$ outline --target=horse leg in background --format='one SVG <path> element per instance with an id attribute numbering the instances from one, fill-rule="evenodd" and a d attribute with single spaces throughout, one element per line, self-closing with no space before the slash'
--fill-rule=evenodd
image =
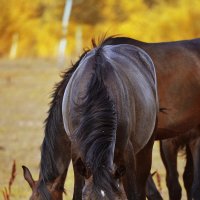
<path id="1" fill-rule="evenodd" d="M 194 172 L 192 188 L 192 199 L 196 200 L 200 200 L 200 137 L 196 137 L 198 138 L 193 139 L 189 144 L 191 151 L 191 152 L 193 159 Z"/>
<path id="2" fill-rule="evenodd" d="M 161 197 L 160 193 L 157 188 L 155 184 L 151 174 L 150 174 L 147 181 L 146 188 L 146 195 L 148 200 L 163 200 L 162 195 Z"/>
<path id="3" fill-rule="evenodd" d="M 191 193 L 191 189 L 193 181 L 193 162 L 192 155 L 190 149 L 188 145 L 186 145 L 186 165 L 184 170 L 183 177 L 184 184 L 186 191 L 187 195 L 187 199 L 190 200 L 192 199 Z"/>
<path id="4" fill-rule="evenodd" d="M 74 155 L 72 155 L 72 160 L 74 175 L 74 187 L 73 200 L 82 200 L 82 189 L 84 185 L 84 180 L 83 176 L 81 176 L 78 170 L 76 160 L 76 156 Z"/>
<path id="5" fill-rule="evenodd" d="M 146 185 L 148 177 L 150 173 L 151 166 L 152 160 L 152 152 L 154 141 L 154 135 L 153 135 L 147 144 L 141 151 L 136 154 L 136 175 L 137 191 L 138 199 L 141 200 L 145 200 L 146 198 Z"/>
<path id="6" fill-rule="evenodd" d="M 160 141 L 160 151 L 162 160 L 166 169 L 166 180 L 169 193 L 170 200 L 180 200 L 182 195 L 181 187 L 178 180 L 177 161 L 178 147 L 174 142 L 173 144 L 173 139 L 170 139 L 166 140 Z"/>

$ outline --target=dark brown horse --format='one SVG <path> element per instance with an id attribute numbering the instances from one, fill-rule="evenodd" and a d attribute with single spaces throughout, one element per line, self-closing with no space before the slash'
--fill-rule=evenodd
<path id="1" fill-rule="evenodd" d="M 114 102 L 116 104 L 113 108 L 110 103 L 114 104 L 113 103 L 113 100 L 110 100 L 110 96 L 107 100 L 107 94 L 106 96 L 102 98 L 104 99 L 98 98 L 97 104 L 100 99 L 101 100 L 106 100 L 105 109 L 103 107 L 101 108 L 102 105 L 100 100 L 100 105 L 98 103 L 96 108 L 100 108 L 100 111 L 104 111 L 106 112 L 105 114 L 104 112 L 102 116 L 102 120 L 100 115 L 100 121 L 104 126 L 105 120 L 104 121 L 103 116 L 106 117 L 108 113 L 107 113 L 107 111 L 111 113 L 110 114 L 114 116 L 112 121 L 116 121 L 116 116 L 118 120 L 120 119 L 123 121 L 117 121 L 118 122 L 112 123 L 111 124 L 111 125 L 116 123 L 116 126 L 109 128 L 110 124 L 107 124 L 103 130 L 107 131 L 112 130 L 111 138 L 109 138 L 107 142 L 110 143 L 108 150 L 112 152 L 114 147 L 112 147 L 113 143 L 114 142 L 115 143 L 112 138 L 112 133 L 117 133 L 116 137 L 115 152 L 115 157 L 113 153 L 110 155 L 106 153 L 105 155 L 104 153 L 99 157 L 104 160 L 103 161 L 103 165 L 100 170 L 100 172 L 103 171 L 103 175 L 105 173 L 106 177 L 102 176 L 97 176 L 99 178 L 96 178 L 96 174 L 94 175 L 95 170 L 90 167 L 87 166 L 88 163 L 84 160 L 87 158 L 81 157 L 84 155 L 75 155 L 78 157 L 80 156 L 81 160 L 79 158 L 77 162 L 76 161 L 75 171 L 77 167 L 81 173 L 85 175 L 85 176 L 89 176 L 89 172 L 92 171 L 91 173 L 93 172 L 92 180 L 93 186 L 95 186 L 102 183 L 98 183 L 98 180 L 102 178 L 108 179 L 107 185 L 102 185 L 100 188 L 105 192 L 105 196 L 107 196 L 112 199 L 114 194 L 116 195 L 119 189 L 115 182 L 118 180 L 112 180 L 111 175 L 108 174 L 112 173 L 110 171 L 114 170 L 116 179 L 118 179 L 121 175 L 124 170 L 124 160 L 125 162 L 125 166 L 127 170 L 125 178 L 123 178 L 124 185 L 126 190 L 130 191 L 131 188 L 132 190 L 132 196 L 129 195 L 128 199 L 134 199 L 135 194 L 138 198 L 142 199 L 145 198 L 145 194 L 144 190 L 145 190 L 146 179 L 149 173 L 151 160 L 151 151 L 153 142 L 153 138 L 149 140 L 152 136 L 153 130 L 155 124 L 156 104 L 156 89 L 155 76 L 153 66 L 151 61 L 147 55 L 142 51 L 132 46 L 126 45 L 121 45 L 123 46 L 119 48 L 127 47 L 126 57 L 121 51 L 122 50 L 117 51 L 118 47 L 117 46 L 114 52 L 113 50 L 113 55 L 118 55 L 120 59 L 121 58 L 125 59 L 124 63 L 125 62 L 123 67 L 127 66 L 128 68 L 125 69 L 132 69 L 129 67 L 131 67 L 130 63 L 134 66 L 136 67 L 135 69 L 135 73 L 139 76 L 137 80 L 131 80 L 136 84 L 132 88 L 131 90 L 136 92 L 137 93 L 136 89 L 136 85 L 143 88 L 145 89 L 145 93 L 141 92 L 139 96 L 135 95 L 128 95 L 128 90 L 124 91 L 123 95 L 124 95 L 123 101 L 124 100 L 128 100 L 129 106 L 128 104 L 129 109 L 126 109 L 126 114 L 128 114 L 127 111 L 130 110 L 131 106 L 135 111 L 133 112 L 133 109 L 131 113 L 143 113 L 143 115 L 145 111 L 145 115 L 147 118 L 149 113 L 150 114 L 149 116 L 152 121 L 152 125 L 149 119 L 143 123 L 145 123 L 148 121 L 147 125 L 149 125 L 151 131 L 148 131 L 150 135 L 148 137 L 148 134 L 141 139 L 142 133 L 146 134 L 147 130 L 145 132 L 144 129 L 145 126 L 141 124 L 141 119 L 140 114 L 134 115 L 139 117 L 137 119 L 138 125 L 135 126 L 135 131 L 128 132 L 127 128 L 132 126 L 127 126 L 129 122 L 125 120 L 124 122 L 122 116 L 125 116 L 124 111 L 120 107 L 122 104 L 120 100 L 122 93 L 119 93 L 116 97 L 117 101 Z M 46 125 L 45 138 L 42 147 L 42 151 L 41 168 L 39 182 L 38 180 L 37 184 L 34 182 L 28 169 L 24 167 L 24 171 L 25 177 L 26 179 L 34 190 L 35 195 L 33 195 L 33 199 L 45 199 L 54 198 L 52 195 L 52 188 L 56 190 L 60 189 L 60 191 L 63 191 L 63 181 L 57 185 L 59 185 L 59 187 L 53 187 L 53 186 L 57 179 L 59 180 L 58 176 L 59 177 L 61 177 L 65 176 L 68 167 L 68 163 L 64 165 L 62 162 L 64 157 L 63 155 L 59 156 L 59 148 L 62 149 L 62 147 L 58 147 L 58 152 L 52 152 L 52 147 L 56 149 L 59 142 L 56 142 L 56 136 L 63 135 L 60 133 L 64 133 L 62 127 L 60 130 L 56 130 L 56 126 L 58 125 L 59 126 L 62 121 L 63 120 L 58 120 L 61 118 L 53 117 L 50 113 L 54 113 L 54 116 L 56 116 L 54 112 L 59 108 L 60 108 L 59 103 L 60 102 L 62 102 L 63 88 L 62 86 L 65 85 L 66 86 L 64 79 L 58 86 L 54 94 L 54 95 L 57 99 L 57 101 L 53 101 L 51 107 L 47 121 Z M 130 101 L 133 97 L 134 99 L 135 107 L 136 105 L 137 101 L 138 102 L 142 100 L 138 98 L 145 97 L 146 93 L 147 92 L 147 99 L 145 98 L 141 101 L 152 100 L 148 103 L 148 106 L 152 104 L 153 105 L 155 109 L 151 110 L 146 108 L 144 111 L 141 106 L 140 111 L 136 110 L 133 105 L 134 104 L 130 105 Z M 110 62 L 106 61 L 105 63 L 109 67 L 104 69 L 107 70 L 103 72 L 105 77 L 104 78 L 106 84 L 108 80 L 105 75 L 112 72 L 113 63 L 111 64 L 107 64 Z M 121 86 L 123 90 L 124 89 L 123 87 L 127 85 L 127 80 L 129 83 L 129 79 L 125 79 L 123 83 L 122 79 L 118 86 L 122 85 Z M 109 84 L 109 88 L 110 95 L 116 94 L 111 92 L 116 91 L 111 86 L 115 87 L 115 84 Z M 133 174 L 135 163 L 136 161 L 136 180 L 134 178 L 132 182 L 130 182 L 132 176 L 133 178 Z M 145 157 L 148 159 L 146 164 L 144 168 L 139 167 Z M 120 145 L 124 136 L 125 135 L 121 136 L 121 134 L 127 134 L 127 136 L 131 138 L 126 139 L 125 137 L 124 145 Z M 137 184 L 137 194 L 134 193 L 134 188 L 133 186 L 136 181 Z M 95 195 L 100 195 L 99 191 L 99 185 L 96 190 L 92 190 L 93 192 L 95 191 L 97 192 L 93 194 Z M 134 53 L 135 50 L 135 57 L 132 58 L 128 57 L 129 53 Z M 103 134 L 103 138 L 100 141 L 100 145 L 102 141 L 105 142 L 104 139 L 106 139 L 105 134 L 104 134 L 100 131 L 101 134 Z M 134 162 L 133 157 L 133 152 L 137 152 L 136 160 Z M 142 77 L 143 83 L 144 84 L 138 85 L 137 81 L 141 79 Z M 113 112 L 115 111 L 110 112 L 116 106 L 118 115 Z M 104 90 L 104 82 L 102 82 L 103 84 L 103 91 L 102 95 L 103 97 L 106 91 L 108 90 Z M 113 155 L 114 157 L 115 167 L 113 169 L 112 163 Z M 63 140 L 68 141 L 66 137 L 61 137 L 61 138 L 57 140 Z M 129 71 L 127 78 L 132 78 L 131 75 L 131 71 Z M 113 83 L 121 77 L 116 72 L 117 78 Z M 94 57 L 97 57 L 97 60 L 100 59 L 99 55 L 94 54 Z M 78 106 L 78 113 L 77 111 L 77 107 L 75 110 L 78 114 L 81 110 Z M 130 135 L 135 132 L 136 134 L 136 138 L 135 136 L 130 137 Z M 49 135 L 51 134 L 53 135 L 52 139 L 48 139 Z M 148 90 L 148 82 L 149 80 L 151 85 Z M 108 155 L 111 156 L 111 160 L 105 157 Z M 48 155 L 48 160 L 44 158 L 47 153 Z M 137 136 L 137 135 L 138 130 L 140 132 L 140 136 Z M 120 62 L 117 63 L 117 64 L 113 61 L 116 64 L 113 66 L 118 66 Z M 138 64 L 141 68 L 137 70 L 137 66 Z M 72 75 L 69 73 L 67 73 L 67 77 Z M 108 190 L 109 188 L 109 183 L 112 190 Z M 74 147 L 77 147 L 76 141 L 75 143 Z M 102 47 L 99 47 L 99 49 L 103 49 L 103 45 Z M 123 70 L 119 72 L 124 74 Z M 103 80 L 101 76 L 100 78 L 101 82 Z M 85 93 L 90 96 L 90 93 Z M 78 61 L 77 66 L 80 65 Z M 66 82 L 68 82 L 67 78 L 66 77 Z M 60 162 L 62 167 L 59 166 Z M 118 68 L 122 70 L 122 67 Z M 93 69 L 95 73 L 96 71 L 92 68 L 90 69 Z M 98 113 L 97 111 L 97 114 L 101 114 L 100 112 Z M 144 144 L 145 148 L 142 148 Z M 133 147 L 131 146 L 134 146 L 134 151 L 133 151 Z M 49 164 L 45 166 L 45 163 Z M 87 188 L 91 187 L 87 185 Z M 107 51 L 110 52 L 109 48 Z M 133 66 L 132 70 L 135 68 Z M 95 119 L 94 117 L 94 123 L 95 121 L 96 117 Z M 101 51 L 98 52 L 101 54 Z M 83 80 L 87 80 L 89 79 L 85 79 Z M 101 90 L 100 91 L 97 90 L 99 93 Z M 115 134 L 114 134 L 114 138 L 115 138 Z M 68 145 L 69 149 L 70 145 Z M 103 145 L 103 147 L 107 147 L 105 146 Z M 44 163 L 44 167 L 43 169 L 43 165 Z M 109 167 L 109 171 L 108 169 L 107 167 Z M 95 65 L 96 63 L 92 64 Z M 131 117 L 131 114 L 130 115 L 129 117 Z M 51 128 L 52 130 L 48 129 Z M 34 184 L 30 183 L 33 182 Z M 148 92 L 149 89 L 150 92 Z M 146 103 L 145 106 L 147 106 Z M 118 124 L 120 122 L 119 126 Z M 62 180 L 62 178 L 59 179 Z M 110 54 L 106 55 L 107 56 Z M 106 58 L 107 59 L 110 57 Z M 111 70 L 110 72 L 108 71 Z M 146 74 L 141 74 L 144 73 Z M 93 82 L 92 80 L 91 83 Z M 93 112 L 93 107 L 92 110 Z M 129 141 L 128 143 L 126 142 Z M 123 152 L 125 151 L 126 153 Z M 81 166 L 81 171 L 80 169 Z M 85 190 L 88 191 L 87 189 Z M 112 98 L 113 99 L 113 95 Z"/>
<path id="2" fill-rule="evenodd" d="M 200 39 L 187 40 L 183 41 L 158 43 L 146 43 L 128 38 L 121 37 L 111 39 L 108 44 L 115 44 L 124 43 L 136 45 L 145 50 L 151 57 L 155 65 L 158 79 L 158 93 L 160 106 L 167 107 L 166 114 L 159 113 L 158 124 L 157 139 L 162 138 L 172 137 L 176 135 L 183 135 L 175 139 L 178 143 L 183 142 L 183 138 L 187 138 L 185 141 L 187 156 L 187 162 L 184 174 L 184 183 L 187 191 L 188 199 L 200 199 L 200 184 L 199 180 L 200 174 L 199 166 L 200 144 L 199 140 L 200 134 L 199 128 L 200 122 L 200 117 L 199 113 L 200 109 Z M 173 139 L 168 141 L 161 141 L 161 148 L 162 155 L 167 171 L 167 183 L 169 190 L 171 200 L 181 199 L 181 188 L 178 182 L 178 174 L 176 166 L 177 154 L 179 145 L 174 144 Z M 194 133 L 188 135 L 187 131 Z"/>

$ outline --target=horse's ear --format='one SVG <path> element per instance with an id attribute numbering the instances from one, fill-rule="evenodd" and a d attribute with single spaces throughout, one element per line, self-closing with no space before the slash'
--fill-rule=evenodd
<path id="1" fill-rule="evenodd" d="M 29 184 L 32 189 L 33 189 L 33 188 L 35 185 L 35 181 L 33 179 L 31 174 L 29 170 L 26 166 L 22 166 L 23 170 L 23 174 L 25 179 Z"/>
<path id="2" fill-rule="evenodd" d="M 121 165 L 116 169 L 114 176 L 117 180 L 118 179 L 123 176 L 124 176 L 125 172 L 126 174 L 126 170 L 125 166 Z"/>
<path id="3" fill-rule="evenodd" d="M 91 171 L 85 167 L 85 166 L 82 160 L 81 159 L 80 157 L 76 162 L 76 165 L 77 169 L 81 176 L 84 176 L 87 180 L 91 175 Z"/>

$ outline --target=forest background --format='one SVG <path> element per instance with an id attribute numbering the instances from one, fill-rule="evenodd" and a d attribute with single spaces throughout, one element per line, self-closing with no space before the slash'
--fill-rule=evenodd
<path id="1" fill-rule="evenodd" d="M 66 54 L 70 56 L 81 52 L 82 48 L 90 45 L 91 38 L 101 36 L 107 33 L 107 35 L 114 35 L 118 34 L 127 36 L 144 41 L 149 42 L 167 41 L 183 39 L 195 38 L 199 36 L 200 30 L 200 0 L 124 0 L 120 1 L 112 0 L 72 0 L 72 7 L 66 34 L 67 42 Z M 14 57 L 58 57 L 58 52 L 59 42 L 63 36 L 62 25 L 62 19 L 66 0 L 36 0 L 32 1 L 28 0 L 0 0 L 1 13 L 0 22 L 0 57 L 12 56 L 13 46 L 17 49 Z"/>

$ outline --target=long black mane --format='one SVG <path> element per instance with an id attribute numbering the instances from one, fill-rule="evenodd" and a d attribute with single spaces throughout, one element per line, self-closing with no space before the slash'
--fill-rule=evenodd
<path id="1" fill-rule="evenodd" d="M 40 180 L 39 191 L 42 195 L 44 199 L 49 199 L 49 195 L 46 187 L 46 183 L 50 182 L 60 175 L 56 160 L 60 156 L 65 156 L 66 152 L 65 151 L 63 155 L 63 149 L 68 141 L 68 139 L 64 129 L 63 121 L 62 116 L 62 101 L 65 89 L 72 75 L 79 65 L 80 62 L 86 54 L 90 50 L 88 47 L 80 57 L 78 61 L 69 69 L 61 75 L 62 80 L 55 85 L 54 90 L 51 96 L 52 100 L 51 100 L 47 118 L 44 122 L 44 130 L 45 134 L 41 148 L 41 152 L 40 175 Z M 98 42 L 101 46 L 109 44 L 114 37 L 114 36 L 104 38 L 103 36 Z M 91 87 L 96 87 L 97 81 L 95 84 L 95 79 L 98 78 L 94 76 L 92 82 L 91 80 L 90 89 L 94 89 Z M 96 65 L 100 64 L 101 57 L 97 53 L 96 58 Z M 92 44 L 94 48 L 98 46 L 94 39 L 92 39 Z M 99 101 L 103 101 L 106 99 L 99 99 Z M 106 87 L 102 83 L 101 87 Z M 92 100 L 88 98 L 88 103 Z M 101 49 L 99 48 L 99 54 Z M 94 97 L 97 94 L 93 94 Z M 87 111 L 82 111 L 83 113 Z M 84 126 L 84 124 L 81 125 Z M 102 72 L 97 72 L 100 73 Z M 97 91 L 100 92 L 102 91 Z M 87 108 L 88 110 L 88 105 Z"/>
<path id="2" fill-rule="evenodd" d="M 71 145 L 65 143 L 69 143 L 66 132 L 65 132 L 63 123 L 62 114 L 62 101 L 65 89 L 73 73 L 76 69 L 78 67 L 79 63 L 84 56 L 87 52 L 86 50 L 80 57 L 78 61 L 69 69 L 61 75 L 62 79 L 60 82 L 55 85 L 54 90 L 51 96 L 52 100 L 51 100 L 47 118 L 44 122 L 44 130 L 45 134 L 41 148 L 41 152 L 40 175 L 40 180 L 39 191 L 43 197 L 43 199 L 48 199 L 50 198 L 46 187 L 46 183 L 51 182 L 60 175 L 56 160 L 60 156 L 64 157 L 72 152 L 65 152 L 66 145 Z"/>
<path id="3" fill-rule="evenodd" d="M 77 106 L 76 110 L 80 112 L 81 119 L 80 123 L 73 137 L 82 159 L 86 166 L 86 168 L 90 170 L 93 177 L 93 187 L 92 192 L 96 199 L 102 199 L 101 190 L 103 190 L 108 199 L 112 199 L 114 193 L 120 194 L 116 181 L 111 173 L 112 169 L 112 163 L 114 155 L 114 149 L 116 137 L 116 127 L 117 119 L 115 111 L 115 106 L 113 102 L 110 98 L 106 87 L 104 83 L 105 69 L 108 69 L 108 65 L 110 65 L 105 59 L 102 53 L 103 49 L 103 45 L 100 45 L 95 51 L 94 57 L 95 61 L 93 67 L 94 73 L 93 71 L 92 77 L 89 83 L 84 97 L 81 104 Z"/>

